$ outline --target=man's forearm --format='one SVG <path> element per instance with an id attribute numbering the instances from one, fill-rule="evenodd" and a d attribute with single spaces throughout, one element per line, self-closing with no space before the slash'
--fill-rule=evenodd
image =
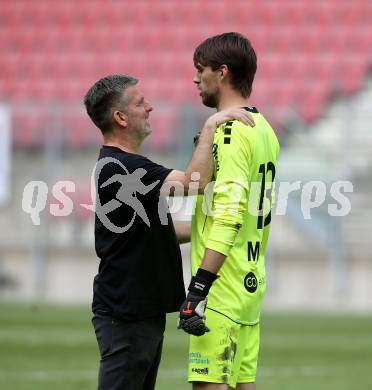
<path id="1" fill-rule="evenodd" d="M 172 170 L 165 180 L 160 192 L 163 195 L 169 196 L 182 195 L 188 196 L 203 193 L 206 186 L 210 181 L 213 173 L 213 163 L 212 148 L 216 126 L 216 123 L 208 119 L 201 132 L 198 143 L 195 149 L 191 159 L 185 171 Z M 192 192 L 189 191 L 191 183 L 194 183 Z M 197 173 L 197 176 L 193 176 L 193 173 Z"/>
<path id="2" fill-rule="evenodd" d="M 178 242 L 181 244 L 190 242 L 191 236 L 191 221 L 173 221 L 174 225 Z"/>
<path id="3" fill-rule="evenodd" d="M 204 188 L 210 181 L 212 177 L 213 169 L 213 163 L 212 150 L 215 130 L 216 126 L 207 121 L 204 126 L 202 130 L 197 144 L 191 159 L 185 171 L 185 175 L 190 182 L 192 173 L 197 172 L 200 174 L 199 183 L 199 192 L 203 192 Z"/>
<path id="4" fill-rule="evenodd" d="M 227 257 L 223 254 L 214 250 L 206 248 L 204 256 L 201 266 L 199 267 L 217 275 L 218 272 L 222 266 L 226 258 Z"/>
<path id="5" fill-rule="evenodd" d="M 232 108 L 218 112 L 207 119 L 201 132 L 198 142 L 191 159 L 187 167 L 185 172 L 177 170 L 172 170 L 166 178 L 160 190 L 160 194 L 168 196 L 181 195 L 178 190 L 180 185 L 182 185 L 183 195 L 191 195 L 188 191 L 190 184 L 194 182 L 199 183 L 198 192 L 203 193 L 205 188 L 210 181 L 213 171 L 213 165 L 212 148 L 215 130 L 219 125 L 229 120 L 237 119 L 248 125 L 254 126 L 254 122 L 250 114 L 245 110 L 241 108 Z M 201 176 L 195 177 L 191 176 L 196 172 Z"/>

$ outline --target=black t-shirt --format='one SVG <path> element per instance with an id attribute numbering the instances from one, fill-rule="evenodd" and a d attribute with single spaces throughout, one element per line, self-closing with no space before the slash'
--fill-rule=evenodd
<path id="1" fill-rule="evenodd" d="M 172 220 L 168 210 L 165 198 L 158 195 L 164 180 L 171 170 L 159 165 L 140 155 L 125 152 L 118 148 L 104 145 L 100 151 L 96 172 L 97 179 L 96 184 L 95 249 L 100 261 L 99 270 L 94 280 L 93 313 L 98 310 L 110 312 L 116 318 L 126 320 L 138 320 L 158 315 L 162 313 L 178 311 L 185 297 L 183 280 L 181 255 Z"/>

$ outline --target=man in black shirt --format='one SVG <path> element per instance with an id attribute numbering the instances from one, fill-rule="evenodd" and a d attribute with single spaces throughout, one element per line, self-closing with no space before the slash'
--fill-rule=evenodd
<path id="1" fill-rule="evenodd" d="M 193 172 L 200 172 L 199 190 L 203 191 L 211 176 L 213 162 L 211 156 L 213 136 L 216 126 L 230 119 L 237 118 L 249 124 L 253 123 L 248 112 L 238 109 L 232 109 L 214 114 L 206 121 L 192 158 L 185 172 L 165 168 L 138 154 L 142 142 L 151 132 L 148 120 L 152 107 L 144 98 L 137 84 L 139 80 L 127 75 L 112 75 L 99 80 L 87 92 L 84 101 L 89 116 L 103 134 L 104 143 L 100 151 L 95 173 L 97 194 L 95 224 L 95 248 L 100 261 L 98 273 L 94 280 L 92 309 L 94 314 L 93 321 L 101 357 L 99 376 L 99 390 L 154 390 L 158 366 L 160 361 L 166 313 L 177 311 L 185 298 L 181 256 L 174 225 L 168 212 L 165 199 L 161 195 L 172 182 L 178 182 L 187 193 Z M 179 241 L 189 236 L 189 228 L 181 227 L 178 232 Z"/>

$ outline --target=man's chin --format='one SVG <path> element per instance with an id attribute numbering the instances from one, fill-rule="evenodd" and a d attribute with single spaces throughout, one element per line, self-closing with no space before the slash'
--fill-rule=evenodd
<path id="1" fill-rule="evenodd" d="M 147 138 L 152 132 L 152 128 L 150 127 L 146 127 L 145 131 L 144 132 L 144 138 Z"/>

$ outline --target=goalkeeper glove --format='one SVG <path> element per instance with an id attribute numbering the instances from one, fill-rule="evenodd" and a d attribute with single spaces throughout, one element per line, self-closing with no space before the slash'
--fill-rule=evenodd
<path id="1" fill-rule="evenodd" d="M 191 280 L 186 299 L 180 309 L 180 313 L 178 323 L 178 329 L 182 329 L 187 333 L 197 336 L 200 336 L 211 330 L 205 325 L 205 311 L 207 303 L 207 296 L 213 282 L 217 279 L 217 275 L 206 270 L 199 268 L 196 275 Z"/>

